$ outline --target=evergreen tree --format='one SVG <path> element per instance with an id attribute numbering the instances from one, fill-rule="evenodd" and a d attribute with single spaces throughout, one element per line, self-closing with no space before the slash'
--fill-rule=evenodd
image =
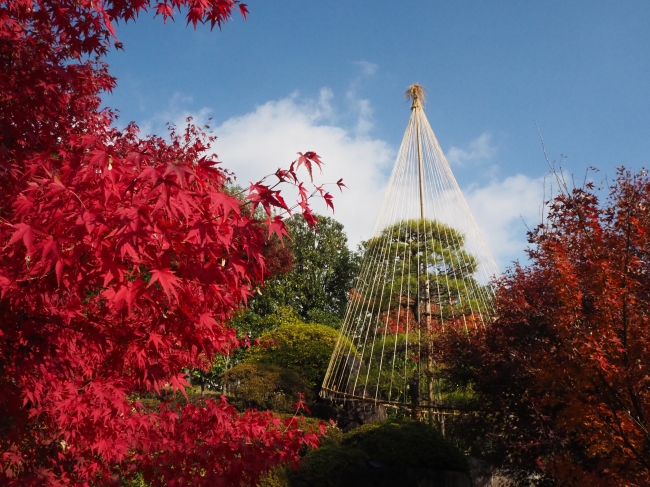
<path id="1" fill-rule="evenodd" d="M 478 260 L 463 249 L 465 238 L 460 232 L 436 220 L 414 219 L 402 221 L 385 229 L 376 237 L 365 243 L 366 262 L 364 268 L 375 270 L 372 282 L 359 282 L 358 290 L 380 302 L 377 308 L 380 312 L 394 312 L 401 307 L 411 309 L 409 314 L 415 327 L 426 316 L 442 324 L 447 320 L 468 316 L 482 307 L 476 301 L 486 299 L 488 290 L 476 282 L 474 274 L 478 266 Z"/>
<path id="2" fill-rule="evenodd" d="M 318 215 L 318 230 L 312 229 L 301 215 L 286 221 L 288 232 L 291 238 L 290 245 L 293 255 L 293 270 L 267 280 L 265 287 L 259 289 L 259 294 L 250 303 L 249 310 L 260 317 L 267 316 L 275 312 L 282 306 L 292 307 L 305 321 L 339 327 L 344 315 L 350 290 L 359 269 L 359 256 L 348 248 L 348 242 L 343 225 L 332 218 Z M 248 313 L 246 320 L 256 319 Z"/>

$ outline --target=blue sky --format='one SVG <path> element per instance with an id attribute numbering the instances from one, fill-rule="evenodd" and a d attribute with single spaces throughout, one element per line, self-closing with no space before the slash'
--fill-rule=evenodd
<path id="1" fill-rule="evenodd" d="M 323 155 L 327 165 L 323 180 L 336 180 L 341 174 L 351 183 L 349 192 L 339 198 L 335 216 L 345 223 L 354 242 L 369 236 L 385 182 L 408 119 L 409 107 L 401 95 L 408 85 L 417 81 L 428 87 L 427 114 L 502 271 L 513 259 L 522 258 L 527 224 L 536 225 L 544 193 L 541 188 L 547 169 L 535 124 L 539 124 L 550 158 L 566 157 L 564 168 L 581 181 L 589 164 L 602 170 L 595 178 L 613 177 L 615 166 L 623 165 L 636 169 L 650 164 L 650 3 L 639 1 L 611 2 L 431 1 L 252 1 L 247 22 L 237 17 L 220 31 L 187 27 L 182 16 L 164 26 L 160 18 L 144 13 L 135 24 L 118 25 L 118 35 L 126 50 L 113 52 L 107 58 L 119 87 L 104 99 L 107 105 L 120 110 L 122 122 L 134 120 L 148 132 L 161 133 L 164 121 L 178 122 L 186 115 L 214 118 L 215 134 L 220 137 L 216 150 L 226 166 L 239 174 L 242 183 L 275 170 L 280 163 L 290 161 L 297 150 L 313 150 Z"/>

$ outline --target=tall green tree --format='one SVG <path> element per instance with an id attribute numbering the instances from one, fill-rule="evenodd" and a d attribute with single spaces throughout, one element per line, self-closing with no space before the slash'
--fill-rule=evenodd
<path id="1" fill-rule="evenodd" d="M 348 248 L 348 242 L 343 225 L 332 218 L 318 215 L 318 230 L 311 229 L 302 216 L 297 216 L 285 222 L 291 239 L 290 244 L 293 255 L 293 270 L 267 280 L 264 288 L 259 289 L 259 294 L 250 303 L 250 311 L 262 317 L 267 316 L 277 311 L 280 306 L 292 307 L 304 320 L 337 327 L 343 318 L 349 295 L 359 268 L 359 256 Z"/>

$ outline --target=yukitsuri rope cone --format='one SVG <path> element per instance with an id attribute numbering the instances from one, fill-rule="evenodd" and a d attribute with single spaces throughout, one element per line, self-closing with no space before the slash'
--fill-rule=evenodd
<path id="1" fill-rule="evenodd" d="M 366 243 L 360 274 L 352 291 L 338 342 L 333 353 L 320 395 L 336 402 L 348 401 L 408 407 L 414 417 L 421 418 L 423 409 L 428 411 L 429 422 L 433 422 L 433 415 L 458 408 L 464 394 L 449 388 L 437 378 L 432 352 L 434 337 L 448 326 L 467 328 L 487 326 L 493 313 L 491 278 L 499 272 L 424 113 L 424 89 L 416 83 L 404 93 L 411 101 L 411 115 L 372 236 Z"/>

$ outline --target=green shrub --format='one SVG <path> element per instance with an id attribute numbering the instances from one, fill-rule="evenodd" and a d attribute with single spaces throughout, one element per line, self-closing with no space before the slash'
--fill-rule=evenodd
<path id="1" fill-rule="evenodd" d="M 342 484 L 343 479 L 352 471 L 363 470 L 366 466 L 369 455 L 359 449 L 345 446 L 326 445 L 316 450 L 310 451 L 306 456 L 298 471 L 287 471 L 291 487 L 336 487 Z"/>
<path id="2" fill-rule="evenodd" d="M 294 412 L 293 405 L 298 401 L 298 393 L 305 393 L 305 400 L 313 400 L 313 395 L 310 386 L 304 378 L 295 371 L 266 363 L 242 363 L 230 369 L 223 375 L 223 379 L 227 386 L 232 404 L 241 409 L 251 408 L 262 409 L 269 409 L 282 412 Z"/>
<path id="3" fill-rule="evenodd" d="M 289 473 L 288 467 L 280 466 L 272 469 L 262 476 L 260 480 L 257 485 L 257 487 L 291 487 L 291 484 L 289 482 Z"/>
<path id="4" fill-rule="evenodd" d="M 260 344 L 249 349 L 246 354 L 244 361 L 251 363 L 266 363 L 293 370 L 298 372 L 307 380 L 312 391 L 317 394 L 323 380 L 334 348 L 339 338 L 338 331 L 326 325 L 306 324 L 298 320 L 285 323 L 274 330 L 266 332 L 260 337 Z"/>
<path id="5" fill-rule="evenodd" d="M 297 471 L 284 470 L 291 487 L 370 486 L 398 485 L 403 486 L 419 485 L 422 480 L 432 476 L 432 472 L 444 470 L 468 472 L 467 460 L 461 452 L 441 436 L 438 431 L 426 424 L 408 419 L 402 420 L 392 419 L 378 423 L 365 425 L 345 434 L 342 438 L 328 443 L 324 442 L 321 448 L 307 453 L 303 463 Z"/>
<path id="6" fill-rule="evenodd" d="M 342 445 L 363 450 L 370 453 L 373 459 L 388 467 L 425 468 L 435 470 L 450 470 L 464 472 L 468 472 L 468 466 L 466 458 L 459 450 L 446 440 L 442 436 L 436 429 L 424 423 L 408 419 L 391 419 L 381 422 L 364 425 L 351 431 L 344 436 Z"/>
<path id="7" fill-rule="evenodd" d="M 337 446 L 341 444 L 343 439 L 344 435 L 341 429 L 336 426 L 329 425 L 324 435 L 320 439 L 320 447 L 329 446 Z"/>
<path id="8" fill-rule="evenodd" d="M 291 478 L 295 476 L 291 468 L 287 466 L 278 466 L 266 473 L 260 480 L 257 487 L 292 487 Z M 318 451 L 322 451 L 331 447 L 338 447 L 342 441 L 343 435 L 342 431 L 335 426 L 329 425 L 324 435 L 320 437 L 320 450 L 313 450 L 310 455 Z M 313 418 L 297 416 L 296 419 L 299 428 L 305 430 L 318 431 L 321 421 Z M 286 418 L 289 415 L 279 415 Z M 328 461 L 326 457 L 324 461 Z"/>
<path id="9" fill-rule="evenodd" d="M 121 487 L 150 487 L 148 483 L 144 479 L 141 473 L 137 472 L 134 476 L 127 480 L 125 479 L 122 480 Z"/>

